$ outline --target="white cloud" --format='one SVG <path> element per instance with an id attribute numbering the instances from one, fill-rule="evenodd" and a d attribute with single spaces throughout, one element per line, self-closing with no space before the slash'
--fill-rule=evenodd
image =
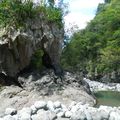
<path id="1" fill-rule="evenodd" d="M 66 27 L 68 27 L 68 28 L 72 26 L 69 26 L 73 24 L 74 26 L 75 24 L 81 29 L 85 27 L 88 21 L 92 19 L 94 16 L 95 15 L 88 15 L 90 16 L 86 15 L 85 15 L 80 12 L 72 12 L 70 13 L 66 16 L 64 18 Z"/>
<path id="2" fill-rule="evenodd" d="M 73 0 L 75 1 L 71 0 L 70 0 L 69 4 L 70 2 L 70 7 L 71 9 L 80 8 L 80 9 L 85 8 L 86 9 L 87 8 L 91 8 L 95 7 L 100 3 L 105 1 L 103 0 Z"/>
<path id="3" fill-rule="evenodd" d="M 71 0 L 69 1 L 69 5 L 70 13 L 66 16 L 65 16 L 64 20 L 65 18 L 65 24 L 68 29 L 70 26 L 70 24 L 74 24 L 78 25 L 79 29 L 81 29 L 85 28 L 85 27 L 90 20 L 94 18 L 95 14 L 95 12 L 99 3 L 103 3 L 105 1 L 103 0 Z"/>

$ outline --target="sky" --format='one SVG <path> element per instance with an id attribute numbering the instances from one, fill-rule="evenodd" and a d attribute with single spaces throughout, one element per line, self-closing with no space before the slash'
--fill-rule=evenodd
<path id="1" fill-rule="evenodd" d="M 77 25 L 79 29 L 81 29 L 85 28 L 85 27 L 90 20 L 94 18 L 96 11 L 97 7 L 99 3 L 103 3 L 105 1 L 103 0 L 64 0 L 65 3 L 69 3 L 69 12 L 70 10 L 69 14 L 68 14 L 64 17 L 65 23 L 66 28 L 68 28 L 72 26 L 73 25 Z"/>
<path id="2" fill-rule="evenodd" d="M 67 3 L 68 5 L 69 12 L 64 18 L 65 23 L 65 27 L 66 29 L 70 29 L 73 28 L 71 27 L 75 25 L 80 29 L 81 29 L 85 28 L 88 22 L 94 18 L 97 8 L 98 4 L 100 3 L 104 3 L 104 0 L 55 0 L 56 5 L 60 3 L 60 2 Z M 33 0 L 36 2 L 42 1 L 40 0 Z M 46 1 L 48 0 L 44 0 Z"/>

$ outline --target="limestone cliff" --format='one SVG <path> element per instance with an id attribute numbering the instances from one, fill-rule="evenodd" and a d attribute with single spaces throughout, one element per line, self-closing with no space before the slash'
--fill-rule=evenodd
<path id="1" fill-rule="evenodd" d="M 0 34 L 0 73 L 3 73 L 9 76 L 15 77 L 17 73 L 18 73 L 27 66 L 28 66 L 31 60 L 32 55 L 34 54 L 37 49 L 43 49 L 44 52 L 47 52 L 50 57 L 53 64 L 59 64 L 60 57 L 64 35 L 64 31 L 63 27 L 60 26 L 56 23 L 58 22 L 51 22 L 46 19 L 43 19 L 44 14 L 38 14 L 40 15 L 34 18 L 35 19 L 30 19 L 26 20 L 26 24 L 25 22 L 26 27 L 16 29 L 13 27 L 9 27 L 9 30 L 1 29 Z"/>

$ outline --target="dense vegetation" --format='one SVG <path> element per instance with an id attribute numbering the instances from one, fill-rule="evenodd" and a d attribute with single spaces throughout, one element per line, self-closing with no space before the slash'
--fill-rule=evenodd
<path id="1" fill-rule="evenodd" d="M 31 19 L 37 16 L 41 13 L 44 13 L 44 18 L 51 22 L 54 21 L 56 21 L 60 26 L 61 24 L 62 14 L 62 10 L 59 8 L 54 7 L 54 2 L 53 0 L 49 0 L 49 2 L 48 6 L 45 2 L 45 0 L 40 0 L 42 1 L 38 4 L 36 4 L 32 1 L 34 0 L 1 0 L 0 3 L 0 27 L 14 26 L 18 28 L 22 26 L 23 27 L 25 27 L 25 22 L 29 19 Z"/>
<path id="2" fill-rule="evenodd" d="M 103 4 L 99 4 L 96 14 L 95 18 L 89 23 L 88 24 L 86 28 L 76 33 L 74 33 L 69 44 L 67 44 L 67 45 L 63 51 L 62 61 L 61 61 L 64 67 L 64 68 L 76 70 L 84 71 L 88 72 L 88 75 L 92 76 L 101 75 L 113 72 L 114 71 L 118 73 L 120 73 L 120 0 L 105 0 L 105 3 Z"/>

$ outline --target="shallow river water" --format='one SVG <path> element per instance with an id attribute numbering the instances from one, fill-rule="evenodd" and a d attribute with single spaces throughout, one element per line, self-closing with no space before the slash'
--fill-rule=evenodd
<path id="1" fill-rule="evenodd" d="M 113 106 L 117 107 L 120 106 L 120 92 L 108 91 L 98 91 L 100 92 L 96 92 L 95 95 L 97 99 L 97 103 L 96 107 L 99 107 L 101 105 L 110 106 L 115 107 Z"/>

